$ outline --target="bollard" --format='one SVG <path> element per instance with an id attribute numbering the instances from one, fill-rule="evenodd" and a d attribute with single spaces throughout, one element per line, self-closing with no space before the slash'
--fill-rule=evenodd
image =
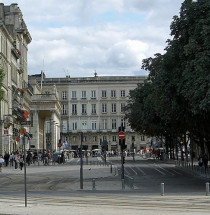
<path id="1" fill-rule="evenodd" d="M 110 171 L 112 174 L 112 165 L 110 165 Z"/>
<path id="2" fill-rule="evenodd" d="M 95 183 L 95 179 L 92 179 L 92 190 L 96 190 Z"/>
<path id="3" fill-rule="evenodd" d="M 161 196 L 164 196 L 164 183 L 161 183 Z"/>
<path id="4" fill-rule="evenodd" d="M 206 196 L 210 195 L 209 194 L 209 183 L 207 181 L 206 186 Z"/>
<path id="5" fill-rule="evenodd" d="M 122 179 L 122 188 L 124 191 L 125 187 L 125 181 L 126 180 Z"/>

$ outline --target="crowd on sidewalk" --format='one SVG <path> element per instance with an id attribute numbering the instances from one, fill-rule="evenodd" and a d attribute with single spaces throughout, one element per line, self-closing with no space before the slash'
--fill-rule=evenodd
<path id="1" fill-rule="evenodd" d="M 40 163 L 38 162 L 43 162 L 43 165 L 48 165 L 51 163 L 55 165 L 56 162 L 60 164 L 65 163 L 65 161 L 69 159 L 69 156 L 64 152 L 57 154 L 55 152 L 43 151 L 45 152 L 39 151 L 40 152 L 34 151 L 27 151 L 26 154 L 26 165 L 30 166 L 30 165 Z M 21 169 L 22 171 L 24 164 L 24 152 L 14 151 L 16 152 L 11 152 L 10 154 L 6 152 L 3 157 L 1 154 L 0 157 L 0 171 L 1 173 L 2 167 L 12 167 L 16 169 Z"/>

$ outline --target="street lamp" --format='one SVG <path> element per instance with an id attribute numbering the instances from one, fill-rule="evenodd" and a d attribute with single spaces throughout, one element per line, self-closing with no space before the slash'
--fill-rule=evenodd
<path id="1" fill-rule="evenodd" d="M 83 163 L 82 152 L 83 144 L 82 146 L 83 140 L 83 132 L 81 132 L 81 138 L 80 153 L 80 189 L 83 189 Z"/>

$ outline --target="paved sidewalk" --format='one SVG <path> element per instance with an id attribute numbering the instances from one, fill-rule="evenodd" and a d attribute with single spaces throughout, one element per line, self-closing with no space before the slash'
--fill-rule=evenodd
<path id="1" fill-rule="evenodd" d="M 169 215 L 178 215 L 182 214 L 187 215 L 197 214 L 198 215 L 205 215 L 209 214 L 210 208 L 209 204 L 210 200 L 210 197 L 192 196 L 165 196 L 161 197 L 155 196 L 138 196 L 122 195 L 123 197 L 115 196 L 109 198 L 108 200 L 105 195 L 105 197 L 97 197 L 97 194 L 93 195 L 94 200 L 89 201 L 85 199 L 90 197 L 86 196 L 80 198 L 76 197 L 75 200 L 68 201 L 67 198 L 58 203 L 52 202 L 30 202 L 27 207 L 24 206 L 23 199 L 21 203 L 18 199 L 5 200 L 0 200 L 0 214 L 21 215 L 66 215 L 70 214 L 91 215 L 111 215 L 115 214 L 128 215 L 134 215 L 138 214 L 145 215 Z M 129 200 L 132 198 L 133 203 Z M 99 198 L 102 201 L 98 201 Z"/>

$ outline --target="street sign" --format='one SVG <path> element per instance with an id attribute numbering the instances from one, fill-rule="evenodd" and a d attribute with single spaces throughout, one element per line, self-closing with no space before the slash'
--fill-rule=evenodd
<path id="1" fill-rule="evenodd" d="M 31 125 L 31 121 L 21 121 L 20 124 L 24 126 L 30 126 Z"/>
<path id="2" fill-rule="evenodd" d="M 126 136 L 124 131 L 120 131 L 118 134 L 119 139 L 123 140 L 124 138 L 125 140 L 125 136 Z"/>

